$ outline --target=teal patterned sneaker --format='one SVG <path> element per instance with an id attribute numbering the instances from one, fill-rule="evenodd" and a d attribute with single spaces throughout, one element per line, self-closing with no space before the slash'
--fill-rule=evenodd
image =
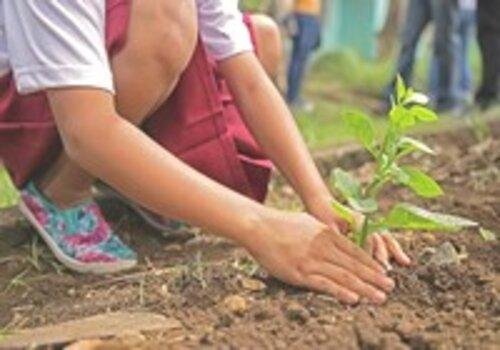
<path id="1" fill-rule="evenodd" d="M 101 274 L 118 272 L 132 268 L 137 264 L 136 254 L 121 241 L 114 233 L 104 218 L 99 207 L 93 200 L 89 200 L 72 208 L 63 210 L 58 208 L 52 203 L 37 189 L 35 184 L 31 181 L 21 193 L 21 200 L 19 206 L 22 213 L 36 229 L 60 262 L 72 270 L 83 273 Z"/>

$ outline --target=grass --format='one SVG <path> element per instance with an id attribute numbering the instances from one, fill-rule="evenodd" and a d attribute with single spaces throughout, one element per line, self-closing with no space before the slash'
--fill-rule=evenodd
<path id="1" fill-rule="evenodd" d="M 381 106 L 381 97 L 387 85 L 394 73 L 395 59 L 391 58 L 371 61 L 365 60 L 352 51 L 343 51 L 343 52 L 323 54 L 316 59 L 305 87 L 305 94 L 315 105 L 315 110 L 311 113 L 296 111 L 295 115 L 300 128 L 309 146 L 313 149 L 324 148 L 351 141 L 341 120 L 341 116 L 348 110 L 355 109 L 361 109 L 370 116 L 375 117 L 375 127 L 379 134 L 386 124 L 385 118 L 377 114 Z M 416 60 L 415 73 L 413 87 L 420 91 L 426 92 L 428 78 L 427 74 L 430 60 L 430 51 L 424 49 L 430 45 L 423 45 Z M 432 126 L 424 126 L 416 129 L 416 133 L 440 131 L 462 125 L 469 125 L 471 121 L 461 120 L 441 115 L 440 122 Z M 480 57 L 478 49 L 474 48 L 471 52 L 471 63 L 477 85 L 480 69 Z M 478 113 L 474 112 L 471 117 Z"/>

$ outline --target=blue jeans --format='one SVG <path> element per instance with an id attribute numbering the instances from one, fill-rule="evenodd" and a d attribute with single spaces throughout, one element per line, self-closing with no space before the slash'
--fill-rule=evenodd
<path id="1" fill-rule="evenodd" d="M 459 17 L 458 33 L 459 39 L 459 44 L 456 53 L 456 58 L 457 62 L 455 83 L 454 87 L 455 95 L 462 101 L 466 101 L 473 94 L 473 83 L 472 70 L 469 58 L 469 50 L 471 42 L 474 37 L 476 22 L 476 11 L 472 10 L 460 10 Z M 438 87 L 439 67 L 436 58 L 433 57 L 431 65 L 429 80 L 429 85 L 430 95 L 435 98 L 438 94 Z"/>
<path id="2" fill-rule="evenodd" d="M 304 75 L 310 56 L 319 45 L 320 41 L 320 21 L 318 17 L 310 15 L 298 14 L 294 14 L 297 27 L 297 31 L 293 37 L 293 48 L 288 73 L 288 82 L 287 99 L 288 103 L 293 104 L 299 102 L 301 91 Z"/>
<path id="3" fill-rule="evenodd" d="M 458 46 L 458 37 L 456 28 L 458 27 L 458 5 L 457 0 L 410 0 L 406 20 L 406 24 L 403 32 L 401 49 L 397 65 L 397 71 L 408 85 L 412 84 L 413 73 L 415 60 L 416 50 L 424 30 L 432 20 L 435 25 L 434 43 L 433 49 L 439 71 L 437 88 L 436 105 L 437 109 L 446 109 L 451 108 L 456 104 L 457 100 L 454 89 L 454 82 L 457 63 L 455 53 Z M 386 98 L 388 102 L 394 90 L 394 79 L 386 90 Z"/>

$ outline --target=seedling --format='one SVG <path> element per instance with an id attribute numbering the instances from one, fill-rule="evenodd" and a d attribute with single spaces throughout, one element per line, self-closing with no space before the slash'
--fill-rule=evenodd
<path id="1" fill-rule="evenodd" d="M 347 203 L 347 206 L 335 201 L 332 205 L 335 211 L 351 224 L 353 231 L 352 238 L 357 245 L 364 246 L 370 234 L 384 230 L 404 229 L 454 232 L 465 227 L 476 227 L 477 223 L 457 216 L 435 213 L 408 203 L 397 203 L 386 216 L 381 213 L 377 200 L 382 189 L 389 184 L 401 185 L 410 189 L 418 196 L 424 198 L 435 198 L 443 195 L 443 191 L 438 183 L 427 174 L 416 168 L 399 164 L 401 160 L 412 153 L 419 152 L 431 155 L 436 154 L 430 147 L 418 140 L 407 136 L 407 132 L 418 124 L 438 121 L 438 116 L 431 110 L 425 107 L 429 100 L 426 96 L 406 87 L 402 79 L 398 76 L 396 88 L 396 96 L 392 102 L 392 107 L 388 115 L 389 123 L 381 142 L 377 139 L 372 121 L 369 117 L 360 112 L 351 112 L 344 115 L 344 120 L 354 136 L 372 156 L 376 165 L 374 174 L 366 186 L 362 186 L 359 181 L 343 170 L 338 168 L 332 172 L 331 181 L 333 186 Z M 353 210 L 364 214 L 365 218 L 364 222 L 360 224 L 356 222 Z"/>

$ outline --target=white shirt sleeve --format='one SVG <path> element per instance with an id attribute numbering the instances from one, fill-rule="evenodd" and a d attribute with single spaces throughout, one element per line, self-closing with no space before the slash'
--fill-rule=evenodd
<path id="1" fill-rule="evenodd" d="M 35 92 L 49 88 L 64 87 L 92 87 L 114 92 L 113 81 L 105 46 L 105 0 L 8 0 L 3 2 L 8 56 L 14 75 L 18 91 L 23 94 Z"/>
<path id="2" fill-rule="evenodd" d="M 248 29 L 244 24 L 242 14 L 238 8 L 238 0 L 197 0 L 199 30 L 201 38 L 210 54 L 217 60 L 222 60 L 243 52 L 252 51 L 253 47 Z"/>

